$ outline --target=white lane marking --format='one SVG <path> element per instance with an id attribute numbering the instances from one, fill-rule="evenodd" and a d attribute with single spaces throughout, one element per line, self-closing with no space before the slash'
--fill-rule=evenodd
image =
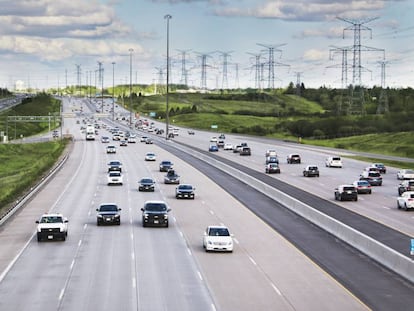
<path id="1" fill-rule="evenodd" d="M 209 211 L 211 215 L 214 215 L 214 211 L 211 210 Z"/>
<path id="2" fill-rule="evenodd" d="M 190 256 L 192 255 L 192 253 L 190 249 L 191 248 L 187 248 L 187 251 Z"/>
<path id="3" fill-rule="evenodd" d="M 280 290 L 277 288 L 275 284 L 271 283 L 272 288 L 277 292 L 277 294 L 281 296 L 282 295 Z"/>
<path id="4" fill-rule="evenodd" d="M 82 243 L 82 238 L 80 241 L 79 239 L 78 246 L 79 247 L 80 247 Z"/>
<path id="5" fill-rule="evenodd" d="M 238 240 L 234 238 L 233 237 L 233 241 L 237 244 L 240 244 Z"/>
<path id="6" fill-rule="evenodd" d="M 132 279 L 132 286 L 135 290 L 136 286 L 136 279 L 134 276 Z"/>
<path id="7" fill-rule="evenodd" d="M 74 266 L 75 262 L 75 259 L 73 259 L 70 266 L 70 270 L 72 270 Z"/>
<path id="8" fill-rule="evenodd" d="M 257 266 L 257 264 L 252 257 L 248 256 L 249 260 L 256 266 Z"/>
<path id="9" fill-rule="evenodd" d="M 211 304 L 212 310 L 215 311 L 216 311 L 215 305 L 213 304 Z"/>
<path id="10" fill-rule="evenodd" d="M 131 258 L 134 262 L 135 258 L 135 255 L 133 251 L 131 254 Z"/>
<path id="11" fill-rule="evenodd" d="M 88 225 L 89 224 L 84 224 L 84 230 L 86 230 Z"/>
<path id="12" fill-rule="evenodd" d="M 197 271 L 198 276 L 201 281 L 203 281 L 203 278 L 201 273 L 199 272 L 201 271 Z"/>
<path id="13" fill-rule="evenodd" d="M 65 289 L 64 287 L 61 291 L 59 296 L 59 300 L 62 300 L 65 290 Z"/>
<path id="14" fill-rule="evenodd" d="M 385 206 L 382 207 L 385 209 L 391 209 L 389 207 Z"/>
<path id="15" fill-rule="evenodd" d="M 182 231 L 179 231 L 180 236 L 181 236 L 183 239 L 184 235 Z"/>

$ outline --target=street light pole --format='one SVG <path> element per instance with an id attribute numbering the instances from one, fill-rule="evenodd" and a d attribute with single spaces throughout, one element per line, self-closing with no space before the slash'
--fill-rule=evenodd
<path id="1" fill-rule="evenodd" d="M 113 84 L 112 99 L 112 119 L 114 122 L 114 108 L 115 104 L 113 103 L 115 103 L 114 96 L 114 74 L 115 62 L 112 62 L 113 76 Z"/>
<path id="2" fill-rule="evenodd" d="M 132 52 L 135 51 L 131 48 L 129 49 L 130 55 L 130 84 L 129 88 L 130 104 L 130 117 L 129 124 L 131 129 L 132 127 Z"/>
<path id="3" fill-rule="evenodd" d="M 163 17 L 167 20 L 167 69 L 166 88 L 166 139 L 168 139 L 169 133 L 169 66 L 169 20 L 173 17 L 169 14 L 168 14 Z"/>

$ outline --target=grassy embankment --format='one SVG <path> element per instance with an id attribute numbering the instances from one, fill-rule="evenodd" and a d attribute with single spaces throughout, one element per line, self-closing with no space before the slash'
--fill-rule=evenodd
<path id="1" fill-rule="evenodd" d="M 296 96 L 279 94 L 280 102 L 265 102 L 251 101 L 207 99 L 201 94 L 171 94 L 169 102 L 171 109 L 178 110 L 187 109 L 188 113 L 170 115 L 170 121 L 178 125 L 190 128 L 207 130 L 211 130 L 211 125 L 217 125 L 218 129 L 213 131 L 226 132 L 256 134 L 261 132 L 263 136 L 296 141 L 298 138 L 283 130 L 282 124 L 286 121 L 293 121 L 306 118 L 310 120 L 316 118 L 315 114 L 323 112 L 322 107 L 315 103 Z M 313 145 L 317 145 L 387 155 L 414 158 L 414 136 L 412 132 L 402 132 L 400 133 L 382 133 L 323 140 L 303 139 L 302 143 Z M 165 96 L 154 96 L 145 99 L 137 109 L 144 115 L 151 111 L 162 111 L 165 107 Z M 374 159 L 365 159 L 373 162 L 377 160 L 389 165 L 400 167 L 413 167 L 414 164 Z M 280 117 L 271 117 L 266 115 L 275 112 L 279 113 Z M 190 112 L 192 106 L 196 106 L 196 112 Z M 298 116 L 292 116 L 295 112 L 299 112 Z M 285 116 L 288 111 L 291 116 Z M 250 128 L 253 133 L 248 133 Z"/>
<path id="2" fill-rule="evenodd" d="M 0 144 L 0 213 L 4 212 L 7 208 L 15 202 L 43 176 L 56 162 L 62 154 L 67 144 L 67 140 L 57 140 L 55 141 L 38 143 L 22 144 Z M 7 115 L 48 115 L 49 112 L 54 113 L 58 103 L 44 95 L 41 99 L 37 98 L 34 100 L 9 110 L 0 113 L 0 125 L 3 130 L 6 121 Z M 27 136 L 47 131 L 49 124 L 33 123 L 26 124 L 16 125 L 16 132 L 22 135 Z"/>

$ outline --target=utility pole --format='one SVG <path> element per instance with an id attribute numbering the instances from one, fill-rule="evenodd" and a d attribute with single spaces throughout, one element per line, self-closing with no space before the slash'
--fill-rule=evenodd
<path id="1" fill-rule="evenodd" d="M 130 79 L 129 88 L 130 106 L 130 114 L 129 123 L 131 129 L 132 127 L 132 54 L 134 50 L 131 48 L 129 49 L 130 57 Z"/>

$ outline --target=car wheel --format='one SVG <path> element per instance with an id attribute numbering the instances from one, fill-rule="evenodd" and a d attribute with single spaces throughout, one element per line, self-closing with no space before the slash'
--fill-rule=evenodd
<path id="1" fill-rule="evenodd" d="M 40 242 L 41 242 L 42 238 L 41 240 L 41 236 L 38 235 L 37 237 L 37 241 Z"/>
<path id="2" fill-rule="evenodd" d="M 372 190 L 371 189 L 368 193 L 368 194 L 372 194 Z"/>
<path id="3" fill-rule="evenodd" d="M 401 207 L 398 201 L 397 202 L 397 208 L 400 209 L 401 209 Z"/>
<path id="4" fill-rule="evenodd" d="M 358 200 L 358 198 L 356 196 L 354 200 L 356 203 Z"/>
<path id="5" fill-rule="evenodd" d="M 342 196 L 343 195 L 339 195 L 339 201 L 343 201 Z"/>
<path id="6" fill-rule="evenodd" d="M 62 237 L 62 241 L 65 241 L 66 240 L 66 236 L 65 235 Z"/>
<path id="7" fill-rule="evenodd" d="M 408 208 L 406 202 L 404 206 L 406 212 L 407 210 L 408 212 Z"/>
<path id="8" fill-rule="evenodd" d="M 166 229 L 167 228 L 169 227 L 169 223 L 167 222 L 165 225 Z"/>

